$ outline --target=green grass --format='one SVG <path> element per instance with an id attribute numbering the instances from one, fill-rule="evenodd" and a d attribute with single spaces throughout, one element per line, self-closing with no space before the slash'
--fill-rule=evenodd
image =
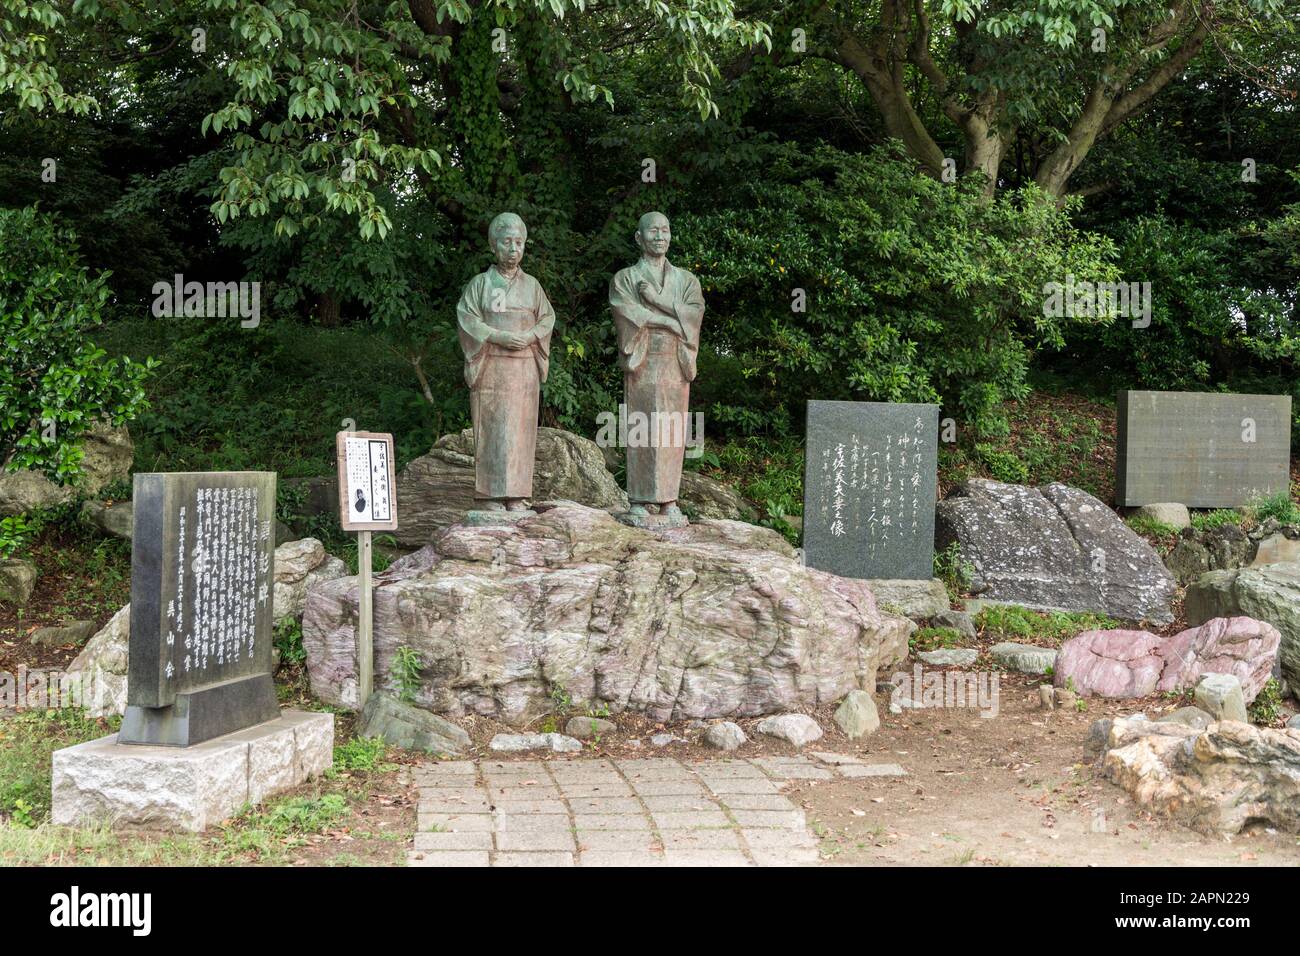
<path id="1" fill-rule="evenodd" d="M 1243 525 L 1246 516 L 1233 509 L 1217 509 L 1206 512 L 1192 512 L 1191 517 L 1191 524 L 1194 529 L 1201 532 L 1212 530 L 1229 525 Z"/>
<path id="2" fill-rule="evenodd" d="M 335 766 L 310 792 L 285 795 L 256 808 L 246 807 L 231 819 L 203 834 L 114 832 L 103 826 L 63 827 L 49 823 L 52 751 L 111 733 L 120 721 L 89 720 L 77 709 L 54 711 L 27 711 L 0 721 L 0 865 L 176 865 L 205 866 L 253 863 L 282 866 L 315 835 L 348 825 L 354 804 L 364 802 L 373 786 L 372 775 L 390 772 L 398 765 L 386 761 L 387 749 L 382 740 L 353 739 L 335 746 Z"/>
<path id="3" fill-rule="evenodd" d="M 1248 505 L 1254 520 L 1261 522 L 1271 517 L 1284 524 L 1300 524 L 1300 505 L 1293 501 L 1287 491 L 1281 491 L 1273 495 L 1255 498 Z"/>
<path id="4" fill-rule="evenodd" d="M 924 651 L 961 646 L 963 639 L 962 634 L 954 628 L 946 627 L 925 627 L 916 631 L 909 642 L 913 651 Z"/>
<path id="5" fill-rule="evenodd" d="M 24 711 L 0 721 L 0 825 L 36 826 L 48 819 L 50 808 L 51 758 L 54 751 L 113 733 L 120 722 L 118 718 L 103 720 L 88 718 L 81 709 L 69 708 L 61 710 Z"/>
<path id="6" fill-rule="evenodd" d="M 1178 529 L 1149 515 L 1134 514 L 1124 520 L 1130 529 L 1141 536 L 1155 538 L 1166 538 L 1178 536 Z"/>
<path id="7" fill-rule="evenodd" d="M 1013 605 L 992 605 L 982 609 L 975 619 L 976 626 L 983 637 L 997 641 L 1008 640 L 1057 645 L 1086 630 L 1116 628 L 1121 622 L 1107 616 L 1090 612 L 1040 612 Z"/>

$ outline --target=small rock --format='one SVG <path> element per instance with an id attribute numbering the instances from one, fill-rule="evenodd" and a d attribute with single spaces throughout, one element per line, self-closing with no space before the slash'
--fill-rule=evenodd
<path id="1" fill-rule="evenodd" d="M 972 615 L 968 611 L 949 609 L 936 614 L 932 619 L 932 625 L 938 627 L 947 627 L 955 629 L 965 637 L 973 640 L 977 635 Z"/>
<path id="2" fill-rule="evenodd" d="M 1091 724 L 1085 743 L 1085 750 L 1093 756 L 1103 753 L 1107 748 L 1110 733 L 1113 723 L 1113 718 L 1101 718 Z"/>
<path id="3" fill-rule="evenodd" d="M 1146 504 L 1136 509 L 1133 517 L 1144 517 L 1170 526 L 1177 530 L 1181 530 L 1190 526 L 1191 522 L 1189 510 L 1185 504 L 1170 502 Z"/>
<path id="4" fill-rule="evenodd" d="M 1203 675 L 1195 689 L 1194 698 L 1196 705 L 1209 713 L 1214 720 L 1232 720 L 1247 722 L 1247 716 L 1241 682 L 1235 675 L 1215 673 Z"/>
<path id="5" fill-rule="evenodd" d="M 843 776 L 849 778 L 892 777 L 908 776 L 908 772 L 901 766 L 897 764 L 861 764 L 859 765 L 844 765 L 839 767 L 839 773 Z"/>
<path id="6" fill-rule="evenodd" d="M 949 600 L 945 586 L 939 579 L 873 579 L 865 581 L 875 598 L 879 606 L 911 619 L 931 619 L 949 608 Z"/>
<path id="7" fill-rule="evenodd" d="M 76 621 L 69 625 L 61 627 L 48 626 L 39 628 L 30 635 L 29 642 L 36 646 L 57 647 L 71 644 L 78 646 L 83 645 L 96 631 L 95 621 Z"/>
<path id="8" fill-rule="evenodd" d="M 1057 656 L 1057 650 L 1010 642 L 1002 642 L 991 646 L 990 653 L 996 662 L 1007 668 L 1021 673 L 1041 675 L 1047 673 L 1048 669 L 1054 666 Z"/>
<path id="9" fill-rule="evenodd" d="M 569 736 L 579 739 L 599 738 L 614 733 L 617 729 L 617 725 L 612 721 L 603 718 L 586 716 L 574 716 L 566 723 L 565 731 Z"/>
<path id="10" fill-rule="evenodd" d="M 0 601 L 19 607 L 25 606 L 30 599 L 38 573 L 35 564 L 25 559 L 11 558 L 0 562 Z"/>
<path id="11" fill-rule="evenodd" d="M 536 750 L 550 750 L 554 752 L 579 752 L 583 749 L 581 742 L 569 736 L 557 733 L 503 734 L 494 735 L 489 745 L 492 750 L 502 752 L 518 752 Z"/>
<path id="12" fill-rule="evenodd" d="M 829 752 L 813 752 L 812 755 L 822 762 L 837 766 L 850 765 L 861 765 L 865 763 L 862 759 L 848 755 Z"/>
<path id="13" fill-rule="evenodd" d="M 1300 730 L 1300 714 L 1295 714 L 1286 723 L 1286 728 Z"/>
<path id="14" fill-rule="evenodd" d="M 848 693 L 834 714 L 834 719 L 838 727 L 852 740 L 875 732 L 881 726 L 874 698 L 864 690 L 855 690 Z M 816 736 L 821 737 L 819 728 Z"/>
<path id="15" fill-rule="evenodd" d="M 464 730 L 446 719 L 400 699 L 388 692 L 375 692 L 368 698 L 357 727 L 358 735 L 364 737 L 382 737 L 388 744 L 405 749 L 420 750 L 432 753 L 460 754 L 471 747 L 471 738 Z"/>
<path id="16" fill-rule="evenodd" d="M 978 656 L 978 650 L 970 648 L 944 648 L 935 650 L 918 652 L 917 657 L 923 662 L 935 666 L 949 666 L 966 667 L 974 664 Z"/>
<path id="17" fill-rule="evenodd" d="M 723 721 L 709 726 L 703 737 L 704 742 L 708 745 L 717 749 L 728 751 L 734 750 L 746 743 L 748 739 L 741 727 L 733 722 Z"/>
<path id="18" fill-rule="evenodd" d="M 1038 687 L 1039 703 L 1041 709 L 1049 710 L 1054 710 L 1055 706 L 1055 701 L 1054 688 L 1050 685 L 1041 685 Z"/>
<path id="19" fill-rule="evenodd" d="M 685 739 L 679 736 L 668 733 L 654 734 L 650 738 L 650 743 L 654 746 L 660 748 L 676 743 L 686 743 Z"/>
<path id="20" fill-rule="evenodd" d="M 1079 700 L 1078 696 L 1075 692 L 1065 688 L 1054 688 L 1054 699 L 1056 707 L 1061 709 L 1074 708 Z"/>
<path id="21" fill-rule="evenodd" d="M 693 719 L 687 723 L 688 729 L 697 730 L 704 730 L 708 728 L 709 724 L 708 722 L 700 719 Z"/>
<path id="22" fill-rule="evenodd" d="M 823 731 L 814 719 L 804 714 L 783 714 L 762 719 L 756 726 L 756 730 L 762 734 L 784 740 L 796 746 L 802 746 L 823 736 Z M 864 692 L 854 691 L 849 696 Z"/>
<path id="23" fill-rule="evenodd" d="M 80 520 L 110 536 L 130 541 L 133 531 L 133 504 L 130 500 L 111 503 L 95 500 L 89 500 L 83 503 L 80 513 Z"/>
<path id="24" fill-rule="evenodd" d="M 1179 723 L 1199 731 L 1207 728 L 1215 720 L 1210 714 L 1198 707 L 1192 706 L 1187 706 L 1178 709 L 1164 716 L 1157 718 L 1156 722 Z"/>

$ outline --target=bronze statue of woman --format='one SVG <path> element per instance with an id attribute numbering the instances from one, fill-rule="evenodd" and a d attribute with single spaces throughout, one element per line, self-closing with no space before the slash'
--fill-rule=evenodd
<path id="1" fill-rule="evenodd" d="M 650 442 L 635 442 L 629 437 L 626 450 L 627 491 L 631 508 L 625 519 L 634 524 L 685 524 L 685 519 L 677 505 L 688 425 L 690 384 L 695 378 L 702 319 L 705 306 L 699 281 L 691 272 L 672 265 L 666 257 L 671 239 L 669 221 L 661 212 L 649 212 L 641 217 L 634 237 L 642 255 L 637 264 L 619 271 L 610 282 L 609 298 L 618 335 L 620 363 L 624 371 L 625 401 L 628 420 L 643 416 L 649 423 Z M 655 507 L 661 519 L 650 521 L 648 507 Z"/>
<path id="2" fill-rule="evenodd" d="M 528 233 L 523 220 L 515 213 L 501 213 L 492 220 L 488 235 L 497 263 L 467 282 L 457 308 L 460 341 L 465 357 L 465 379 L 471 391 L 471 412 L 475 445 L 475 495 L 481 510 L 527 512 L 525 500 L 531 498 L 537 430 L 540 385 L 545 382 L 548 372 L 550 339 L 556 317 L 546 295 L 537 280 L 520 269 Z"/>

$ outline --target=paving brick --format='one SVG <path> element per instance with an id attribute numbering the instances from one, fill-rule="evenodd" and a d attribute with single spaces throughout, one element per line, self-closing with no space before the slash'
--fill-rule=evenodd
<path id="1" fill-rule="evenodd" d="M 563 815 L 568 813 L 568 809 L 562 800 L 558 798 L 531 800 L 504 800 L 495 802 L 495 808 L 498 813 L 510 815 Z"/>
<path id="2" fill-rule="evenodd" d="M 500 832 L 572 831 L 571 818 L 566 814 L 514 814 L 498 812 L 495 817 L 496 824 L 494 829 Z"/>
<path id="3" fill-rule="evenodd" d="M 648 852 L 660 845 L 652 830 L 580 830 L 576 833 L 579 850 L 624 851 Z"/>
<path id="4" fill-rule="evenodd" d="M 664 858 L 667 865 L 672 866 L 744 867 L 751 864 L 740 851 L 716 850 L 680 850 L 676 851 L 666 850 Z"/>
<path id="5" fill-rule="evenodd" d="M 492 865 L 499 867 L 574 867 L 574 855 L 569 852 L 542 851 L 540 852 L 498 852 Z"/>
<path id="6" fill-rule="evenodd" d="M 574 851 L 576 846 L 573 834 L 566 830 L 535 830 L 529 831 L 511 830 L 496 832 L 495 837 L 498 851 Z"/>
<path id="7" fill-rule="evenodd" d="M 633 780 L 632 785 L 636 793 L 642 796 L 675 795 L 698 795 L 702 797 L 706 795 L 707 791 L 703 784 L 695 778 L 686 778 L 678 780 L 659 780 L 645 781 Z"/>
<path id="8" fill-rule="evenodd" d="M 494 827 L 494 819 L 492 814 L 467 814 L 425 813 L 417 811 L 417 830 L 422 831 L 444 830 L 457 831 L 491 831 Z"/>
<path id="9" fill-rule="evenodd" d="M 547 786 L 541 787 L 493 788 L 487 791 L 488 798 L 494 805 L 504 801 L 526 801 L 551 799 L 558 800 L 561 795 L 560 791 L 554 787 Z"/>
<path id="10" fill-rule="evenodd" d="M 485 851 L 413 851 L 408 854 L 408 865 L 422 867 L 473 867 L 489 865 L 489 854 Z"/>
<path id="11" fill-rule="evenodd" d="M 858 766 L 854 765 L 842 766 L 836 769 L 840 775 L 847 778 L 896 777 L 908 776 L 907 771 L 898 764 L 866 764 Z"/>
<path id="12" fill-rule="evenodd" d="M 652 811 L 712 811 L 717 809 L 717 802 L 702 794 L 688 794 L 686 795 L 644 795 L 642 799 L 648 809 Z"/>
<path id="13" fill-rule="evenodd" d="M 684 830 L 660 830 L 664 850 L 705 849 L 713 849 L 741 850 L 741 844 L 738 831 L 731 829 L 688 829 Z"/>
<path id="14" fill-rule="evenodd" d="M 661 867 L 666 864 L 662 855 L 646 852 L 616 851 L 591 850 L 579 854 L 579 866 L 586 867 Z"/>
<path id="15" fill-rule="evenodd" d="M 598 797 L 632 797 L 633 793 L 626 783 L 620 781 L 613 783 L 591 784 L 560 784 L 560 793 L 569 798 Z"/>
<path id="16" fill-rule="evenodd" d="M 420 798 L 416 810 L 431 813 L 487 813 L 491 811 L 491 806 L 486 797 L 481 795 L 475 799 L 454 798 L 456 799 Z"/>
<path id="17" fill-rule="evenodd" d="M 805 814 L 800 810 L 789 811 L 747 810 L 738 809 L 732 811 L 732 815 L 738 824 L 744 827 L 802 828 L 806 826 Z"/>
<path id="18" fill-rule="evenodd" d="M 693 764 L 692 768 L 703 778 L 707 780 L 716 779 L 761 778 L 765 776 L 763 770 L 746 761 L 718 761 L 714 762 Z"/>
<path id="19" fill-rule="evenodd" d="M 759 810 L 782 810 L 791 811 L 798 808 L 784 795 L 775 794 L 732 793 L 718 796 L 718 802 L 730 809 Z"/>
<path id="20" fill-rule="evenodd" d="M 642 812 L 635 814 L 574 814 L 574 827 L 580 832 L 588 830 L 647 830 L 651 827 L 649 821 Z"/>
<path id="21" fill-rule="evenodd" d="M 488 831 L 444 831 L 440 832 L 419 832 L 414 835 L 414 849 L 418 851 L 453 850 L 490 850 L 492 846 L 492 833 Z"/>
<path id="22" fill-rule="evenodd" d="M 774 794 L 779 793 L 779 788 L 769 779 L 736 778 L 738 779 L 724 779 L 707 781 L 709 788 L 716 794 L 754 793 L 765 794 Z"/>
<path id="23" fill-rule="evenodd" d="M 724 813 L 717 811 L 652 811 L 652 818 L 659 829 L 674 829 L 724 827 L 729 826 L 730 822 Z"/>
<path id="24" fill-rule="evenodd" d="M 610 813 L 642 813 L 643 809 L 641 801 L 633 797 L 569 797 L 568 802 L 573 814 Z"/>

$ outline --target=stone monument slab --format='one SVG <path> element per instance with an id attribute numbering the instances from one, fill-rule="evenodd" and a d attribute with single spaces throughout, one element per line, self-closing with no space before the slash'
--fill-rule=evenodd
<path id="1" fill-rule="evenodd" d="M 84 826 L 105 823 L 115 827 L 201 831 L 234 815 L 245 805 L 256 804 L 322 773 L 332 765 L 334 735 L 332 714 L 287 711 L 272 721 L 188 747 L 124 745 L 117 734 L 55 751 L 52 761 L 52 820 L 55 824 Z"/>
<path id="2" fill-rule="evenodd" d="M 275 474 L 271 472 L 137 473 L 134 482 L 134 520 L 127 707 L 118 739 L 124 744 L 188 746 L 274 719 L 280 716 L 272 679 Z"/>
<path id="3" fill-rule="evenodd" d="M 804 495 L 804 550 L 806 565 L 847 577 L 862 579 L 930 579 L 933 575 L 934 522 L 937 475 L 938 405 L 927 404 L 809 401 L 807 407 L 806 457 Z"/>
<path id="4" fill-rule="evenodd" d="M 1246 504 L 1254 497 L 1288 489 L 1292 415 L 1291 396 L 1126 390 L 1119 393 L 1117 403 L 1116 505 L 1138 506 L 1162 502 L 1179 502 L 1190 507 L 1225 508 Z"/>

